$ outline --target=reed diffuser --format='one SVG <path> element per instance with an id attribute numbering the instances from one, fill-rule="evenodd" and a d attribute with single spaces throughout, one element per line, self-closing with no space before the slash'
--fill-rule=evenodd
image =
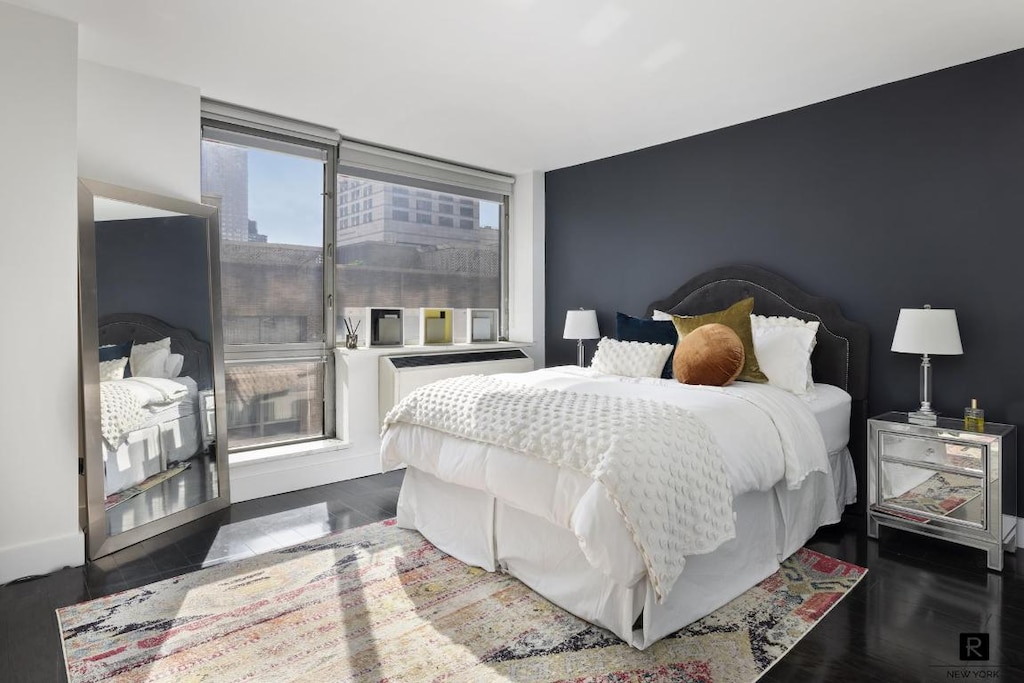
<path id="1" fill-rule="evenodd" d="M 355 349 L 358 345 L 358 331 L 361 321 L 350 318 L 344 318 L 343 320 L 346 330 L 345 345 L 347 349 Z"/>

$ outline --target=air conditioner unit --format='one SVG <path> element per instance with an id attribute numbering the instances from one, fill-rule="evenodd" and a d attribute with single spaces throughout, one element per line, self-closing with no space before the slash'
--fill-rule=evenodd
<path id="1" fill-rule="evenodd" d="M 388 411 L 403 398 L 417 388 L 438 380 L 458 376 L 476 374 L 489 374 L 530 371 L 534 369 L 533 360 L 520 349 L 468 352 L 436 353 L 384 356 L 379 360 L 379 418 L 382 423 Z"/>

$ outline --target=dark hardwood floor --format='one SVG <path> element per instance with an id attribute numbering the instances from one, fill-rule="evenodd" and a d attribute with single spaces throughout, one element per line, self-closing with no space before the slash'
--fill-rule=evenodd
<path id="1" fill-rule="evenodd" d="M 884 528 L 880 541 L 866 540 L 859 518 L 850 523 L 823 530 L 807 545 L 815 550 L 869 567 L 869 575 L 765 676 L 763 681 L 932 681 L 997 679 L 1024 682 L 1024 555 L 1009 555 L 1002 575 L 985 570 L 985 553 Z M 0 682 L 50 682 L 66 680 L 54 609 L 188 572 L 216 563 L 234 560 L 394 516 L 403 473 L 399 471 L 241 503 L 80 568 L 68 568 L 45 577 L 0 587 Z M 960 662 L 959 635 L 964 632 L 990 635 L 990 661 Z"/>

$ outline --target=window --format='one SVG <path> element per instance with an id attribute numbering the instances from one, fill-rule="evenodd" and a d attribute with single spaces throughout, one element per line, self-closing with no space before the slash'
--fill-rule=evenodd
<path id="1" fill-rule="evenodd" d="M 338 230 L 336 250 L 336 282 L 337 316 L 362 320 L 366 307 L 393 307 L 405 309 L 405 343 L 417 343 L 420 307 L 497 308 L 505 317 L 504 290 L 504 231 L 508 193 L 465 188 L 466 196 L 438 188 L 442 183 L 422 180 L 427 170 L 412 178 L 395 173 L 381 174 L 379 164 L 373 164 L 366 170 L 345 164 L 345 142 L 342 142 L 338 188 L 364 178 L 382 186 L 384 196 L 392 196 L 392 206 L 398 206 L 399 195 L 412 195 L 416 198 L 414 222 L 409 223 L 410 211 L 392 209 L 390 216 L 376 223 L 381 229 L 362 234 Z M 470 213 L 458 224 L 467 230 L 455 230 L 454 206 L 457 202 Z"/>
<path id="2" fill-rule="evenodd" d="M 467 217 L 471 217 L 474 215 L 474 211 L 473 207 L 461 206 L 459 212 L 460 216 Z"/>
<path id="3" fill-rule="evenodd" d="M 336 216 L 333 201 L 324 201 L 325 182 L 334 157 L 334 147 L 204 120 L 202 147 L 202 195 L 219 200 L 221 239 L 220 256 L 228 447 L 232 451 L 333 436 L 333 380 L 327 348 L 328 339 L 333 344 L 333 315 L 328 315 L 324 291 L 333 291 L 333 262 L 326 268 L 327 240 L 333 240 Z M 340 219 L 336 226 L 344 230 L 348 219 Z M 343 205 L 338 214 L 349 213 Z"/>
<path id="4" fill-rule="evenodd" d="M 404 197 L 394 197 L 392 202 L 394 207 L 400 207 L 409 208 L 409 202 L 408 198 Z"/>

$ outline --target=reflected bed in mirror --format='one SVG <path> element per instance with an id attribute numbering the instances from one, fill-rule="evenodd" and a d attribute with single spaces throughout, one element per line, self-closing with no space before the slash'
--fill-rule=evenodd
<path id="1" fill-rule="evenodd" d="M 90 558 L 99 557 L 228 505 L 227 458 L 222 424 L 224 377 L 220 327 L 217 208 L 82 179 L 79 192 L 80 236 L 80 308 L 83 421 Z"/>
<path id="2" fill-rule="evenodd" d="M 116 534 L 218 497 L 213 406 L 209 405 L 212 394 L 212 364 L 209 345 L 197 339 L 189 329 L 173 328 L 162 320 L 143 314 L 114 314 L 99 318 L 99 350 L 101 361 L 100 391 L 105 504 L 109 534 Z M 128 373 L 129 377 L 104 376 L 103 366 Z M 123 401 L 125 392 L 137 400 Z M 141 377 L 132 370 L 146 372 Z M 132 355 L 138 362 L 131 366 Z M 101 287 L 99 301 L 104 299 Z"/>

